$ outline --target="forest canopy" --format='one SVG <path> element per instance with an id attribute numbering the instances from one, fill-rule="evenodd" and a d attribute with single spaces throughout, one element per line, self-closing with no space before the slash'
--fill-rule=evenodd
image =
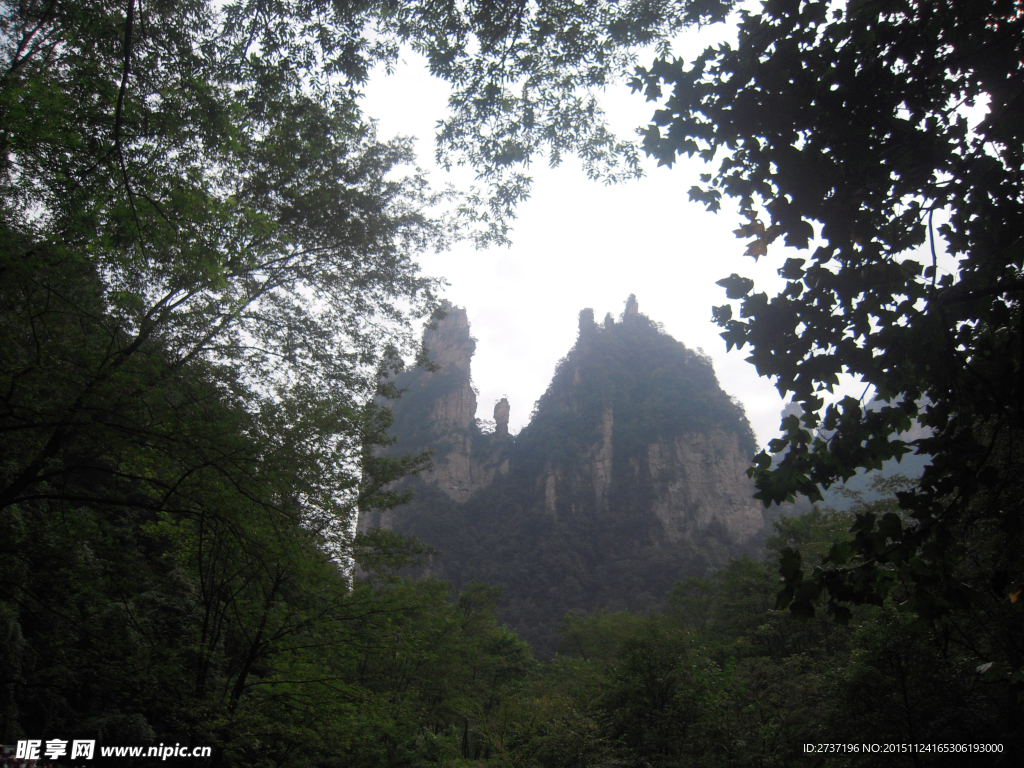
<path id="1" fill-rule="evenodd" d="M 453 616 L 443 586 L 381 591 L 351 580 L 352 556 L 379 557 L 405 545 L 376 541 L 353 549 L 352 528 L 357 509 L 395 502 L 383 485 L 421 463 L 414 458 L 384 462 L 371 453 L 384 438 L 386 416 L 371 404 L 380 370 L 414 348 L 411 325 L 434 309 L 434 282 L 419 273 L 414 254 L 446 240 L 406 141 L 380 142 L 355 105 L 355 87 L 386 51 L 357 38 L 370 8 L 338 4 L 90 3 L 43 0 L 4 4 L 0 13 L 0 454 L 0 654 L 4 688 L 0 727 L 5 744 L 27 738 L 98 740 L 99 745 L 168 742 L 211 746 L 214 764 L 245 764 L 345 753 L 369 766 L 383 744 L 372 721 L 381 708 L 353 709 L 375 684 L 354 684 L 353 670 L 384 644 L 359 639 L 424 611 Z"/>

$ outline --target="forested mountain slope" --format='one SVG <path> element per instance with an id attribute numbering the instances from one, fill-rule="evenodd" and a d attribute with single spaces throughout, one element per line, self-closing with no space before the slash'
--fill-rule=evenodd
<path id="1" fill-rule="evenodd" d="M 507 433 L 507 401 L 495 405 L 495 431 L 483 432 L 475 417 L 476 401 L 470 378 L 470 359 L 475 348 L 464 309 L 448 308 L 448 316 L 424 336 L 424 346 L 440 370 L 417 369 L 401 374 L 394 383 L 405 393 L 393 404 L 395 452 L 432 451 L 433 468 L 411 483 L 416 497 L 409 505 L 363 517 L 362 528 L 385 527 L 416 536 L 437 550 L 429 568 L 459 587 L 475 579 L 505 588 L 503 618 L 544 657 L 554 652 L 558 619 L 568 611 L 656 608 L 678 578 L 705 574 L 736 554 L 756 548 L 765 520 L 745 471 L 756 446 L 741 407 L 721 390 L 708 359 L 665 334 L 639 310 L 632 296 L 621 319 L 595 324 L 592 309 L 581 312 L 577 343 L 559 364 L 527 427 L 514 437 Z"/>

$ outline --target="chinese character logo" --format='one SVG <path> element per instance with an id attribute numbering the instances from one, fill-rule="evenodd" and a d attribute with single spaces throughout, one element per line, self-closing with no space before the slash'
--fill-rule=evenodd
<path id="1" fill-rule="evenodd" d="M 66 755 L 68 742 L 66 740 L 54 739 L 52 740 L 46 740 L 45 755 L 47 759 L 53 760 Z"/>
<path id="2" fill-rule="evenodd" d="M 72 749 L 71 758 L 82 758 L 91 760 L 94 756 L 95 740 L 75 740 L 72 744 Z"/>
<path id="3" fill-rule="evenodd" d="M 40 754 L 41 740 L 20 740 L 17 742 L 16 755 L 16 759 L 36 760 L 40 758 Z"/>

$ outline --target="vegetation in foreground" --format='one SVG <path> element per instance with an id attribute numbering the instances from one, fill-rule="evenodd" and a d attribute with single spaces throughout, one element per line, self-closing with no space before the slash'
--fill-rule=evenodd
<path id="1" fill-rule="evenodd" d="M 528 646 L 494 620 L 501 590 L 471 583 L 457 595 L 437 579 L 412 580 L 395 575 L 425 552 L 413 542 L 378 530 L 357 542 L 358 577 L 329 559 L 301 527 L 247 516 L 244 524 L 226 514 L 176 520 L 115 509 L 71 510 L 52 518 L 24 514 L 4 536 L 19 556 L 3 558 L 3 583 L 24 595 L 16 621 L 8 611 L 2 645 L 6 687 L 3 725 L 8 742 L 21 738 L 95 738 L 103 745 L 181 742 L 216 747 L 211 764 L 258 766 L 558 766 L 894 766 L 1014 765 L 1020 750 L 1016 692 L 1005 678 L 980 666 L 985 647 L 963 647 L 948 624 L 982 621 L 967 606 L 938 621 L 920 620 L 905 610 L 910 585 L 900 581 L 882 606 L 858 608 L 846 626 L 823 614 L 802 621 L 776 608 L 778 552 L 791 547 L 817 562 L 865 515 L 891 513 L 896 503 L 890 496 L 843 513 L 827 510 L 777 521 L 764 559 L 736 558 L 709 578 L 690 578 L 674 585 L 665 613 L 601 612 L 563 617 L 560 654 L 549 664 L 536 663 Z M 974 754 L 930 751 L 898 755 L 862 752 L 863 744 L 1000 744 L 1001 752 Z M 855 753 L 806 753 L 807 743 L 856 744 Z"/>

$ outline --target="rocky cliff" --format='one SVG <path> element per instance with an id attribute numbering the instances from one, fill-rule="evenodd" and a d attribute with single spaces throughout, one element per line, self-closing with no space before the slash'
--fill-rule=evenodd
<path id="1" fill-rule="evenodd" d="M 477 398 L 471 380 L 471 360 L 477 344 L 471 335 L 467 314 L 464 309 L 446 305 L 444 318 L 425 331 L 423 341 L 432 369 L 418 368 L 399 375 L 394 383 L 404 394 L 391 405 L 394 418 L 393 432 L 399 439 L 398 452 L 405 453 L 431 451 L 432 467 L 418 478 L 417 485 L 435 488 L 457 503 L 466 502 L 474 493 L 489 485 L 502 467 L 495 461 L 494 440 L 486 441 L 476 422 Z M 374 513 L 360 521 L 360 528 L 379 527 L 391 528 L 394 524 L 394 513 Z M 508 404 L 505 400 L 503 436 L 508 437 Z"/>
<path id="2" fill-rule="evenodd" d="M 649 319 L 639 313 L 636 299 L 631 296 L 619 324 L 607 317 L 599 328 L 590 310 L 581 311 L 578 342 L 561 363 L 547 392 L 538 403 L 535 416 L 516 441 L 519 454 L 528 460 L 514 466 L 522 480 L 544 489 L 543 507 L 552 515 L 576 518 L 619 516 L 642 522 L 650 544 L 672 545 L 684 540 L 692 543 L 712 527 L 730 543 L 741 544 L 754 538 L 763 526 L 760 504 L 752 499 L 753 486 L 746 474 L 755 443 L 741 408 L 720 389 L 709 361 L 660 331 Z"/>
<path id="3" fill-rule="evenodd" d="M 602 608 L 651 608 L 658 604 L 673 581 L 686 575 L 702 575 L 731 556 L 756 546 L 764 524 L 760 504 L 752 499 L 753 487 L 745 472 L 756 446 L 741 407 L 721 390 L 708 359 L 668 336 L 639 311 L 632 296 L 618 322 L 609 315 L 599 327 L 591 310 L 581 311 L 578 341 L 559 365 L 547 391 L 538 402 L 530 424 L 515 438 L 508 434 L 509 401 L 503 399 L 494 406 L 494 432 L 480 429 L 469 368 L 475 347 L 465 310 L 449 306 L 446 318 L 426 333 L 424 343 L 437 370 L 419 369 L 400 375 L 395 383 L 406 392 L 393 406 L 398 451 L 432 451 L 433 468 L 412 482 L 417 498 L 410 504 L 360 522 L 361 527 L 386 527 L 417 536 L 440 551 L 431 569 L 459 584 L 475 579 L 504 585 L 506 592 L 506 619 L 543 654 L 553 649 L 556 619 L 566 611 Z"/>

